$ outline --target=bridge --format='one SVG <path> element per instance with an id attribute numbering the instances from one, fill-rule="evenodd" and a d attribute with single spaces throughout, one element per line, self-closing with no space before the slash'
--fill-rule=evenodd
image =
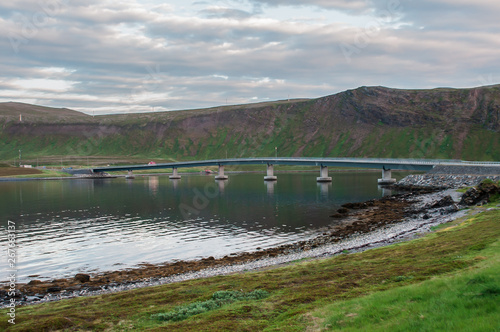
<path id="1" fill-rule="evenodd" d="M 328 176 L 328 167 L 347 167 L 377 169 L 382 170 L 382 178 L 378 180 L 379 184 L 390 184 L 397 181 L 391 177 L 391 170 L 405 170 L 428 171 L 437 166 L 471 166 L 500 167 L 500 162 L 476 162 L 456 160 L 403 159 L 348 158 L 280 158 L 239 158 L 181 162 L 141 165 L 132 165 L 99 167 L 91 169 L 95 173 L 109 172 L 116 171 L 127 171 L 130 178 L 135 170 L 162 169 L 173 169 L 170 179 L 180 179 L 181 177 L 178 172 L 179 168 L 218 166 L 218 173 L 215 177 L 216 180 L 224 180 L 229 178 L 224 173 L 224 167 L 227 165 L 267 165 L 267 174 L 263 179 L 267 181 L 274 181 L 278 179 L 274 174 L 274 165 L 303 166 L 318 166 L 320 169 L 320 175 L 317 179 L 318 182 L 331 182 L 332 178 Z"/>

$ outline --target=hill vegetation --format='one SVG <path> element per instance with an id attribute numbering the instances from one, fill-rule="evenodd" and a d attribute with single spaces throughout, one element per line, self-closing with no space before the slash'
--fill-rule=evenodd
<path id="1" fill-rule="evenodd" d="M 120 115 L 92 116 L 66 109 L 55 109 L 16 103 L 0 103 L 0 160 L 15 160 L 21 148 L 24 157 L 31 158 L 46 156 L 127 156 L 179 160 L 263 156 L 274 156 L 277 150 L 279 156 L 347 157 L 436 158 L 474 160 L 500 160 L 500 85 L 468 89 L 399 90 L 382 87 L 363 87 L 316 99 L 284 101 L 247 105 L 230 106 L 199 110 Z M 22 112 L 23 122 L 18 120 Z"/>

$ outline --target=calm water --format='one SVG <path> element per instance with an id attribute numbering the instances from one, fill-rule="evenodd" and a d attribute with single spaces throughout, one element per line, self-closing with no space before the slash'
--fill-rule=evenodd
<path id="1" fill-rule="evenodd" d="M 230 174 L 229 180 L 216 182 L 212 176 L 200 175 L 183 176 L 181 180 L 170 180 L 167 176 L 141 177 L 131 180 L 122 179 L 9 182 L 0 183 L 0 241 L 2 248 L 0 271 L 7 271 L 7 221 L 15 222 L 17 233 L 19 278 L 27 282 L 29 275 L 39 275 L 38 279 L 73 276 L 76 272 L 91 272 L 122 269 L 136 266 L 141 263 L 157 263 L 176 260 L 185 260 L 211 256 L 219 257 L 233 253 L 269 247 L 313 237 L 320 228 L 334 222 L 329 216 L 342 204 L 380 197 L 384 194 L 376 183 L 379 173 L 331 173 L 334 184 L 316 184 L 316 173 L 300 173 L 278 174 L 278 182 L 264 183 L 262 174 Z M 7 280 L 5 273 L 0 280 Z"/>

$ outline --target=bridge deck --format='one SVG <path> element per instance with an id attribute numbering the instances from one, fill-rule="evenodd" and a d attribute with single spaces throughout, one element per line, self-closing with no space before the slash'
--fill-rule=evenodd
<path id="1" fill-rule="evenodd" d="M 222 159 L 199 161 L 195 161 L 168 163 L 164 163 L 152 165 L 135 165 L 113 166 L 93 168 L 94 172 L 128 171 L 154 169 L 201 167 L 209 166 L 232 165 L 257 165 L 261 164 L 283 165 L 296 166 L 294 165 L 307 166 L 320 166 L 343 167 L 367 168 L 376 169 L 409 170 L 428 171 L 437 165 L 448 166 L 477 166 L 500 167 L 500 162 L 475 162 L 456 160 L 429 160 L 407 159 L 385 159 L 363 158 L 236 158 L 234 159 Z"/>

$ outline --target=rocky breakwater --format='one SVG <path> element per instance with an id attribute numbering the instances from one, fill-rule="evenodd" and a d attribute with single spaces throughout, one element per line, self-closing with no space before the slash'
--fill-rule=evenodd
<path id="1" fill-rule="evenodd" d="M 494 181 L 500 181 L 500 167 L 464 166 L 436 166 L 434 169 L 425 174 L 409 175 L 401 180 L 393 186 L 395 189 L 410 190 L 414 191 L 423 189 L 440 190 L 453 188 L 458 189 L 458 188 L 476 186 L 486 179 L 490 179 Z"/>

